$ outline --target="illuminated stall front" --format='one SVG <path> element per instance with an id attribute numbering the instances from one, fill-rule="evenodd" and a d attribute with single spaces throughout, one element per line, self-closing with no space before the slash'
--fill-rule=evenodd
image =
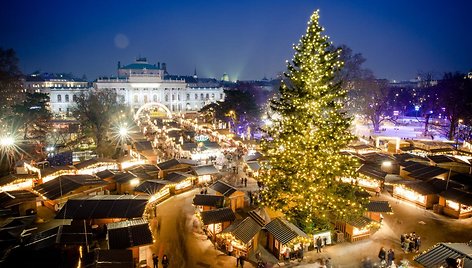
<path id="1" fill-rule="evenodd" d="M 174 173 L 169 173 L 163 180 L 167 181 L 172 184 L 171 191 L 172 194 L 176 194 L 184 192 L 191 189 L 194 186 L 197 179 L 193 174 L 178 172 L 172 172 Z"/>
<path id="2" fill-rule="evenodd" d="M 367 217 L 377 222 L 381 223 L 383 219 L 384 218 L 382 214 L 393 214 L 392 209 L 388 201 L 370 201 L 367 205 L 367 211 L 363 214 Z"/>
<path id="3" fill-rule="evenodd" d="M 379 227 L 378 223 L 377 223 L 368 218 L 364 216 L 347 222 L 336 222 L 336 228 L 344 234 L 345 239 L 351 242 L 354 242 L 366 239 L 370 237 L 372 228 Z"/>
<path id="4" fill-rule="evenodd" d="M 440 198 L 439 199 L 439 205 L 442 209 L 443 214 L 455 218 L 460 219 L 472 217 L 472 193 L 454 188 L 450 188 L 445 191 L 439 194 Z"/>
<path id="5" fill-rule="evenodd" d="M 233 246 L 235 254 L 241 255 L 248 256 L 250 251 L 254 249 L 255 247 L 254 243 L 258 240 L 260 232 L 262 228 L 259 224 L 250 217 L 246 217 L 245 219 L 236 220 L 229 226 L 216 236 L 218 241 L 222 244 L 226 244 L 231 243 Z"/>
<path id="6" fill-rule="evenodd" d="M 432 209 L 434 204 L 438 203 L 439 199 L 438 193 L 442 191 L 440 187 L 436 187 L 433 185 L 434 181 L 439 180 L 435 182 L 442 182 L 438 179 L 428 182 L 420 181 L 404 181 L 396 182 L 393 186 L 393 197 L 405 200 L 413 204 L 418 205 L 426 209 Z"/>
<path id="7" fill-rule="evenodd" d="M 204 165 L 200 166 L 196 166 L 192 167 L 193 173 L 197 176 L 198 180 L 198 184 L 209 183 L 207 182 L 212 182 L 214 177 L 219 173 L 218 169 L 213 165 Z"/>
<path id="8" fill-rule="evenodd" d="M 224 203 L 224 196 L 219 195 L 203 194 L 196 194 L 193 200 L 193 204 L 196 208 L 198 212 L 200 212 L 212 210 L 220 208 L 222 208 Z"/>
<path id="9" fill-rule="evenodd" d="M 98 158 L 94 158 L 75 164 L 74 166 L 77 170 L 77 174 L 83 174 L 92 175 L 97 173 L 108 169 L 112 170 L 116 170 L 120 167 L 118 167 L 118 163 L 114 160 L 110 159 Z"/>
<path id="10" fill-rule="evenodd" d="M 310 237 L 299 228 L 290 222 L 285 219 L 278 217 L 266 224 L 264 229 L 267 231 L 266 236 L 266 241 L 263 241 L 265 247 L 279 260 L 283 260 L 283 254 L 287 251 L 293 252 L 296 246 L 310 242 Z"/>
<path id="11" fill-rule="evenodd" d="M 240 208 L 244 208 L 245 204 L 244 200 L 245 198 L 245 193 L 241 191 L 238 190 L 220 179 L 213 184 L 209 186 L 209 188 L 215 191 L 217 195 L 221 195 L 225 197 L 225 201 L 230 207 L 233 211 L 235 211 Z"/>
<path id="12" fill-rule="evenodd" d="M 63 175 L 73 175 L 77 174 L 77 171 L 75 167 L 71 166 L 62 166 L 48 167 L 43 169 L 39 169 L 29 164 L 25 163 L 25 168 L 32 172 L 38 172 L 39 179 L 39 183 L 45 183 Z"/>
<path id="13" fill-rule="evenodd" d="M 203 227 L 208 237 L 215 241 L 216 235 L 220 233 L 232 223 L 236 219 L 234 212 L 228 207 L 223 208 L 201 212 L 199 215 L 200 218 L 204 227 Z"/>
<path id="14" fill-rule="evenodd" d="M 31 189 L 34 185 L 34 182 L 37 181 L 38 176 L 31 174 L 10 174 L 1 178 L 0 179 L 0 192 L 16 191 L 17 190 Z"/>

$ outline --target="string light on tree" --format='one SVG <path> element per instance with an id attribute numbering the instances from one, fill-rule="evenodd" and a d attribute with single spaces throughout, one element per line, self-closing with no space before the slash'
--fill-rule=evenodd
<path id="1" fill-rule="evenodd" d="M 323 28 L 318 24 L 319 12 L 315 11 L 308 23 L 307 31 L 298 44 L 294 46 L 295 53 L 291 62 L 287 62 L 287 70 L 281 84 L 279 98 L 271 101 L 271 109 L 280 117 L 272 119 L 272 123 L 267 129 L 268 138 L 262 144 L 263 151 L 270 161 L 262 168 L 261 179 L 266 186 L 262 192 L 263 204 L 284 213 L 289 219 L 310 233 L 315 230 L 329 228 L 329 221 L 359 217 L 363 212 L 363 205 L 366 200 L 356 196 L 355 192 L 359 190 L 358 186 L 343 183 L 339 178 L 356 176 L 356 161 L 349 156 L 341 153 L 341 149 L 345 148 L 354 137 L 349 131 L 351 120 L 347 115 L 344 106 L 347 93 L 335 79 L 335 75 L 342 67 L 343 63 L 339 61 L 341 51 L 333 49 L 328 37 L 322 34 Z"/>

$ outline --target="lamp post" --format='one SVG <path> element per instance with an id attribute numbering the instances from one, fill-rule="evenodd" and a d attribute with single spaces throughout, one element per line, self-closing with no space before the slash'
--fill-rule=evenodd
<path id="1" fill-rule="evenodd" d="M 455 137 L 456 141 L 456 151 L 458 148 L 458 142 L 460 127 L 463 121 L 462 119 L 458 119 L 456 133 Z"/>
<path id="2" fill-rule="evenodd" d="M 0 137 L 0 146 L 1 158 L 6 157 L 8 164 L 9 169 L 11 169 L 13 164 L 16 143 L 15 145 L 15 140 L 12 136 L 6 135 L 8 136 L 4 136 Z"/>

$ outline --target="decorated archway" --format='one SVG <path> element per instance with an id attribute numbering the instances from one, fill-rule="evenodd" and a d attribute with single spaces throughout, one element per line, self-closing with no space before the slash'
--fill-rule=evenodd
<path id="1" fill-rule="evenodd" d="M 137 110 L 134 116 L 134 119 L 137 120 L 143 111 L 145 111 L 153 107 L 163 111 L 167 117 L 167 118 L 171 118 L 172 116 L 172 114 L 170 110 L 164 105 L 160 103 L 156 102 L 151 102 L 143 105 Z"/>

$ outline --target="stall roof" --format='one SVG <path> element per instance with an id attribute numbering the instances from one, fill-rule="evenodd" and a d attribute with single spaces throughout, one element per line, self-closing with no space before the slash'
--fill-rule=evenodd
<path id="1" fill-rule="evenodd" d="M 213 223 L 231 222 L 235 220 L 235 215 L 231 208 L 225 207 L 226 208 L 221 208 L 213 210 L 201 212 L 201 217 L 204 225 L 215 224 Z"/>
<path id="2" fill-rule="evenodd" d="M 37 176 L 36 175 L 26 174 L 10 174 L 0 178 L 0 186 L 3 186 L 9 184 L 18 180 L 30 179 L 37 178 Z"/>
<path id="3" fill-rule="evenodd" d="M 93 219 L 116 218 L 141 218 L 148 200 L 148 196 L 137 195 L 139 196 L 131 195 L 97 195 L 95 196 L 86 196 L 70 199 L 66 203 L 56 216 L 56 219 Z"/>
<path id="4" fill-rule="evenodd" d="M 255 161 L 249 161 L 251 162 L 247 162 L 247 164 L 251 170 L 256 171 L 258 171 L 260 169 L 260 165 L 259 162 Z"/>
<path id="5" fill-rule="evenodd" d="M 247 217 L 243 220 L 237 220 L 225 229 L 224 229 L 222 233 L 230 233 L 237 239 L 241 241 L 245 244 L 247 244 L 262 228 L 259 224 L 250 217 Z"/>
<path id="6" fill-rule="evenodd" d="M 165 176 L 164 180 L 174 183 L 179 183 L 183 181 L 188 178 L 193 177 L 195 176 L 192 174 L 180 172 L 173 172 Z"/>
<path id="7" fill-rule="evenodd" d="M 416 192 L 423 195 L 436 194 L 438 194 L 446 189 L 447 181 L 439 179 L 434 179 L 427 182 L 423 181 L 410 181 L 406 180 L 397 182 L 397 184 L 402 184 Z M 448 187 L 453 187 L 453 186 L 450 181 Z"/>
<path id="8" fill-rule="evenodd" d="M 439 167 L 426 165 L 419 163 L 415 163 L 413 164 L 406 164 L 409 166 L 406 166 L 403 170 L 411 173 L 407 176 L 409 176 L 413 178 L 423 180 L 425 181 L 433 178 L 439 175 L 448 173 L 449 171 L 445 169 Z"/>
<path id="9" fill-rule="evenodd" d="M 392 212 L 392 209 L 388 201 L 370 201 L 367 205 L 367 211 L 369 212 L 373 212 L 388 213 Z"/>
<path id="10" fill-rule="evenodd" d="M 366 217 L 363 216 L 356 219 L 348 221 L 347 223 L 357 228 L 361 229 L 365 227 L 372 222 L 372 220 Z"/>
<path id="11" fill-rule="evenodd" d="M 141 164 L 143 165 L 133 166 L 129 168 L 125 170 L 135 172 L 147 172 L 145 173 L 159 172 L 159 168 L 155 165 L 151 164 Z"/>
<path id="12" fill-rule="evenodd" d="M 170 169 L 180 164 L 186 164 L 190 166 L 195 166 L 199 163 L 198 162 L 193 160 L 187 159 L 174 159 L 176 158 L 157 164 L 157 167 L 161 170 L 165 170 Z"/>
<path id="13" fill-rule="evenodd" d="M 87 186 L 94 185 L 98 186 L 107 184 L 108 183 L 95 176 L 91 175 L 63 175 L 56 178 L 45 183 L 39 185 L 33 188 L 35 190 L 50 200 L 54 200 L 59 198 L 83 186 Z"/>
<path id="14" fill-rule="evenodd" d="M 457 259 L 458 258 L 464 258 L 464 268 L 472 268 L 472 246 L 465 243 L 438 243 L 432 248 L 420 254 L 414 258 L 415 261 L 425 267 L 446 267 L 446 259 L 449 258 Z"/>
<path id="15" fill-rule="evenodd" d="M 391 156 L 386 154 L 375 152 L 369 152 L 371 153 L 362 154 L 359 156 L 363 159 L 364 163 L 377 165 L 381 165 L 383 162 L 388 161 L 395 161 L 394 157 Z"/>
<path id="16" fill-rule="evenodd" d="M 32 234 L 30 238 L 26 242 L 25 247 L 35 250 L 51 247 L 55 246 L 56 244 L 71 245 L 84 245 L 89 242 L 92 241 L 93 237 L 92 231 L 90 226 L 78 225 L 61 225 L 38 233 Z"/>
<path id="17" fill-rule="evenodd" d="M 464 205 L 471 206 L 472 206 L 472 193 L 470 192 L 463 191 L 455 188 L 449 188 L 441 193 L 440 192 L 440 196 L 444 197 L 445 199 L 453 201 Z"/>
<path id="18" fill-rule="evenodd" d="M 193 171 L 195 172 L 197 176 L 209 175 L 218 174 L 219 172 L 217 168 L 212 164 L 210 165 L 205 165 L 192 167 Z"/>
<path id="19" fill-rule="evenodd" d="M 266 225 L 267 222 L 265 221 L 263 217 L 256 212 L 256 210 L 253 210 L 248 212 L 249 217 L 250 217 L 258 224 L 262 227 Z"/>
<path id="20" fill-rule="evenodd" d="M 134 268 L 135 264 L 133 259 L 132 250 L 120 250 L 116 249 L 110 250 L 99 249 L 95 249 L 95 250 L 91 252 L 86 254 L 83 261 L 83 267 L 88 268 Z"/>
<path id="21" fill-rule="evenodd" d="M 102 179 L 109 178 L 113 177 L 115 174 L 116 173 L 108 169 L 101 171 L 96 173 L 95 175 L 100 178 Z"/>
<path id="22" fill-rule="evenodd" d="M 134 189 L 136 191 L 149 194 L 150 195 L 156 194 L 157 193 L 165 187 L 165 186 L 170 183 L 168 181 L 158 180 L 147 180 L 142 183 Z"/>
<path id="23" fill-rule="evenodd" d="M 203 194 L 196 194 L 193 200 L 193 205 L 198 206 L 204 206 L 221 207 L 223 206 L 224 198 L 224 196 L 217 195 Z"/>
<path id="24" fill-rule="evenodd" d="M 141 152 L 144 151 L 152 151 L 153 149 L 151 142 L 146 140 L 141 140 L 143 141 L 138 141 L 134 142 L 134 145 L 137 151 Z"/>
<path id="25" fill-rule="evenodd" d="M 220 193 L 226 197 L 228 197 L 232 195 L 233 193 L 237 191 L 237 189 L 226 183 L 220 180 L 218 180 L 213 184 L 208 187 L 219 193 Z"/>
<path id="26" fill-rule="evenodd" d="M 408 153 L 404 153 L 400 154 L 395 154 L 393 155 L 397 162 L 400 163 L 409 161 L 412 162 L 418 161 L 425 162 L 427 161 L 427 159 L 423 157 L 416 155 Z"/>
<path id="27" fill-rule="evenodd" d="M 110 249 L 124 249 L 137 246 L 145 245 L 153 243 L 153 238 L 150 230 L 148 221 L 143 219 L 138 219 L 136 220 L 131 220 L 107 224 L 108 245 Z"/>
<path id="28" fill-rule="evenodd" d="M 263 157 L 263 155 L 259 152 L 255 152 L 254 154 L 248 155 L 243 156 L 243 161 L 247 162 L 254 161 L 255 161 Z"/>
<path id="29" fill-rule="evenodd" d="M 40 170 L 42 178 L 43 177 L 44 177 L 55 173 L 59 171 L 70 170 L 75 170 L 77 169 L 73 166 L 55 166 L 53 167 L 48 167 L 41 170 Z"/>
<path id="30" fill-rule="evenodd" d="M 270 233 L 283 245 L 288 243 L 297 237 L 309 237 L 302 230 L 290 222 L 286 220 L 279 217 L 274 219 L 265 225 L 265 229 Z"/>
<path id="31" fill-rule="evenodd" d="M 112 177 L 113 181 L 114 181 L 118 183 L 126 183 L 133 179 L 137 178 L 138 177 L 134 174 L 130 172 L 118 172 Z"/>
<path id="32" fill-rule="evenodd" d="M 81 162 L 74 165 L 75 168 L 79 170 L 95 164 L 100 163 L 115 163 L 116 165 L 116 160 L 103 158 L 91 158 L 93 159 L 86 160 Z"/>
<path id="33" fill-rule="evenodd" d="M 369 164 L 363 164 L 359 169 L 358 171 L 359 173 L 369 177 L 372 178 L 379 180 L 385 180 L 385 175 L 386 177 L 387 173 L 379 169 L 379 167 L 375 165 Z"/>
<path id="34" fill-rule="evenodd" d="M 452 175 L 450 178 L 450 180 L 460 184 L 464 186 L 464 188 L 472 190 L 472 175 L 459 173 L 459 174 Z"/>
<path id="35" fill-rule="evenodd" d="M 35 201 L 38 196 L 38 195 L 32 192 L 25 190 L 18 190 L 16 191 L 0 192 L 0 207 L 4 208 L 8 208 L 25 202 Z"/>

